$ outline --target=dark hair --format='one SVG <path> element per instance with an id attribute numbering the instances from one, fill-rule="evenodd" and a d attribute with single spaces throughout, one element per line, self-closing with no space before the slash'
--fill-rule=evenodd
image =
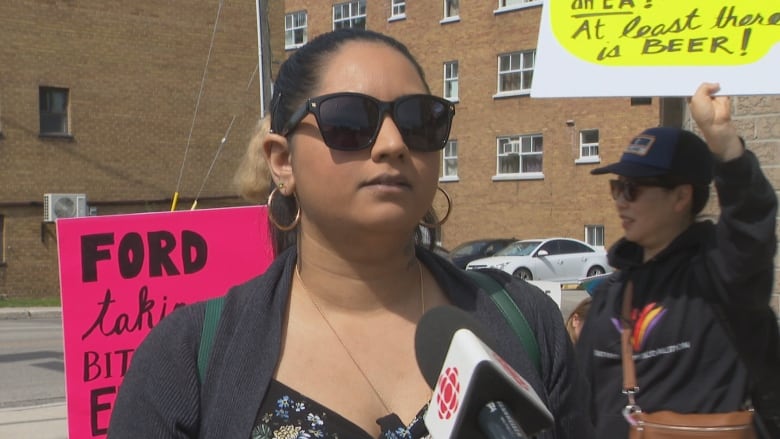
<path id="1" fill-rule="evenodd" d="M 426 92 L 431 93 L 425 78 L 424 71 L 405 45 L 391 37 L 377 32 L 362 29 L 346 28 L 319 35 L 300 48 L 282 63 L 273 86 L 274 88 L 270 106 L 271 128 L 273 132 L 280 132 L 295 110 L 311 97 L 320 82 L 322 70 L 332 55 L 348 42 L 372 42 L 384 44 L 398 51 L 413 65 L 425 86 Z M 291 224 L 296 217 L 298 206 L 294 196 L 283 196 L 275 194 L 273 203 L 268 204 L 269 213 L 281 224 Z M 278 254 L 285 249 L 297 242 L 297 228 L 288 232 L 279 230 L 270 224 L 274 254 Z M 436 214 L 431 210 L 423 217 L 426 223 L 436 224 Z M 428 228 L 431 247 L 438 239 L 438 231 Z M 416 243 L 421 243 L 423 234 L 418 229 L 415 234 Z M 274 188 L 272 181 L 271 190 Z"/>
<path id="2" fill-rule="evenodd" d="M 692 196 L 692 212 L 694 216 L 698 215 L 702 211 L 706 205 L 708 201 L 710 193 L 710 189 L 709 185 L 692 184 L 693 191 Z"/>

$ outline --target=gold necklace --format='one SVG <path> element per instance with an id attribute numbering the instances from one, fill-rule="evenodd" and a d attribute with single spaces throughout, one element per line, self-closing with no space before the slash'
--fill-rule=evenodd
<path id="1" fill-rule="evenodd" d="M 297 263 L 295 269 L 295 274 L 299 283 L 318 312 L 338 341 L 350 359 L 363 377 L 366 382 L 370 387 L 384 408 L 387 414 L 392 413 L 385 400 L 369 378 L 365 371 L 356 360 L 335 329 L 325 315 L 319 305 L 314 299 L 306 287 L 301 277 L 299 266 Z M 421 317 L 425 311 L 423 273 L 420 261 L 418 259 L 417 263 L 419 273 L 420 289 Z"/>

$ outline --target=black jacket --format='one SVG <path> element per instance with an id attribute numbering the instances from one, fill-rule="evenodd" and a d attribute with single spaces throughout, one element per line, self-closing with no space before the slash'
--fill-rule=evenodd
<path id="1" fill-rule="evenodd" d="M 721 215 L 716 225 L 708 221 L 693 224 L 651 260 L 643 262 L 643 249 L 622 238 L 609 251 L 610 264 L 618 270 L 598 287 L 577 347 L 578 356 L 593 390 L 591 408 L 598 438 L 627 437 L 628 425 L 621 412 L 627 401 L 622 392 L 622 373 L 619 319 L 625 282 L 629 279 L 634 283 L 633 308 L 635 312 L 633 345 L 638 385 L 637 403 L 644 412 L 670 410 L 682 413 L 711 413 L 737 410 L 748 399 L 750 383 L 777 373 L 780 363 L 777 318 L 769 305 L 773 284 L 777 200 L 773 189 L 761 172 L 755 156 L 748 150 L 741 158 L 716 166 L 715 183 L 721 207 Z M 759 370 L 750 378 L 732 339 Z M 731 329 L 721 324 L 720 311 Z"/>
<path id="2" fill-rule="evenodd" d="M 282 339 L 281 332 L 297 255 L 294 247 L 279 256 L 263 275 L 233 289 L 228 293 L 215 338 L 210 362 L 202 390 L 197 375 L 197 356 L 204 316 L 203 302 L 181 308 L 165 318 L 150 333 L 136 351 L 117 397 L 109 426 L 108 437 L 112 439 L 131 438 L 249 438 L 259 408 L 278 362 Z M 541 351 L 542 377 L 537 373 L 534 364 L 525 353 L 518 338 L 491 299 L 462 271 L 430 252 L 418 249 L 418 257 L 433 274 L 453 304 L 473 315 L 498 344 L 497 352 L 529 382 L 556 418 L 555 430 L 539 435 L 540 439 L 555 438 L 559 439 L 592 438 L 592 429 L 584 407 L 587 403 L 587 385 L 581 375 L 559 309 L 553 301 L 537 288 L 507 275 L 502 277 L 505 287 L 521 309 L 535 334 Z"/>

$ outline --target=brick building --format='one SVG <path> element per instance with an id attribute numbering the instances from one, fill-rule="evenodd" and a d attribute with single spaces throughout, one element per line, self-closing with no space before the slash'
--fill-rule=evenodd
<path id="1" fill-rule="evenodd" d="M 287 30 L 302 36 L 304 27 L 309 38 L 347 22 L 364 23 L 366 28 L 393 35 L 407 45 L 425 70 L 432 92 L 457 102 L 450 146 L 444 151 L 441 185 L 455 200 L 452 215 L 441 231 L 444 247 L 452 247 L 466 240 L 487 237 L 535 238 L 555 235 L 586 239 L 600 245 L 608 245 L 622 235 L 608 193 L 606 179 L 593 177 L 588 173 L 594 168 L 617 156 L 629 138 L 646 127 L 660 124 L 662 105 L 680 105 L 679 100 L 669 103 L 655 98 L 531 99 L 530 89 L 542 1 L 513 1 L 503 0 L 462 2 L 435 0 L 399 1 L 395 0 L 335 1 L 327 7 L 317 0 L 286 0 Z M 303 39 L 287 41 L 287 50 L 293 50 Z M 681 125 L 680 112 L 669 123 Z"/>
<path id="2" fill-rule="evenodd" d="M 182 204 L 193 197 L 233 114 L 237 116 L 229 141 L 200 197 L 199 207 L 240 204 L 229 182 L 258 113 L 257 78 L 249 80 L 257 60 L 255 6 L 253 1 L 225 0 L 219 20 L 200 109 L 189 144 L 188 138 L 216 14 L 216 2 L 160 2 L 141 0 L 117 6 L 98 0 L 78 3 L 13 0 L 0 4 L 0 39 L 11 43 L 0 46 L 0 226 L 4 240 L 0 263 L 0 294 L 35 294 L 56 291 L 56 254 L 51 225 L 41 224 L 42 194 L 48 192 L 84 193 L 97 214 L 168 209 L 186 144 L 190 146 L 181 181 Z M 691 126 L 682 100 L 650 97 L 550 99 L 533 99 L 529 96 L 542 0 L 459 1 L 455 0 L 276 0 L 259 2 L 269 8 L 270 72 L 275 73 L 282 58 L 316 35 L 343 26 L 361 26 L 395 36 L 410 48 L 422 65 L 433 92 L 457 102 L 450 144 L 444 151 L 441 184 L 455 200 L 451 217 L 442 229 L 442 244 L 448 248 L 473 238 L 569 236 L 608 246 L 622 235 L 606 185 L 607 178 L 590 176 L 592 168 L 617 160 L 627 139 L 648 126 L 661 125 Z M 750 146 L 758 153 L 773 183 L 777 182 L 780 101 L 777 97 L 735 98 L 735 113 Z M 44 87 L 69 91 L 68 136 L 40 135 L 40 96 Z"/>
<path id="3" fill-rule="evenodd" d="M 450 248 L 466 240 L 487 237 L 510 237 L 523 238 L 566 236 L 608 246 L 623 235 L 607 186 L 608 177 L 591 176 L 592 168 L 618 160 L 627 140 L 645 128 L 658 125 L 692 127 L 684 100 L 676 98 L 638 97 L 612 98 L 532 99 L 529 94 L 542 4 L 541 0 L 500 0 L 460 2 L 456 0 L 329 0 L 285 0 L 285 47 L 290 53 L 313 36 L 343 26 L 361 26 L 392 35 L 407 45 L 422 65 L 432 92 L 457 102 L 450 144 L 443 152 L 443 167 L 440 185 L 450 193 L 455 204 L 449 220 L 442 228 L 442 244 Z M 758 155 L 771 182 L 777 187 L 780 175 L 776 170 L 780 161 L 780 96 L 734 98 L 734 115 L 749 145 Z M 712 200 L 705 213 L 716 215 L 716 203 Z M 780 313 L 778 294 L 773 295 L 773 308 Z M 780 280 L 776 280 L 775 292 L 780 291 Z M 581 79 L 572 73 L 571 80 Z"/>
<path id="4" fill-rule="evenodd" d="M 77 215 L 127 213 L 171 210 L 173 193 L 179 191 L 178 209 L 188 209 L 196 197 L 200 208 L 242 204 L 231 181 L 260 111 L 260 83 L 258 79 L 258 23 L 256 2 L 243 0 L 203 1 L 182 0 L 117 2 L 101 0 L 71 1 L 6 0 L 0 3 L 0 209 L 0 296 L 50 296 L 59 294 L 55 224 L 44 221 L 44 193 L 84 194 L 86 203 Z M 262 2 L 271 21 L 283 22 L 283 12 L 279 2 Z M 276 57 L 283 57 L 283 45 L 276 46 Z M 223 136 L 227 139 L 217 155 Z"/>

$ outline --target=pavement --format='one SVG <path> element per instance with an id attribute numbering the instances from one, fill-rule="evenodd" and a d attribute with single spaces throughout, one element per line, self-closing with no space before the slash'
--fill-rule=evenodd
<path id="1" fill-rule="evenodd" d="M 65 401 L 24 407 L 12 407 L 0 408 L 0 438 L 7 439 L 25 439 L 29 438 L 44 439 L 68 439 L 67 430 L 67 410 Z M 42 319 L 61 318 L 61 309 L 57 307 L 36 307 L 34 308 L 0 308 L 0 319 Z M 584 291 L 563 290 L 561 307 L 564 319 L 581 299 L 587 295 Z"/>
<path id="2" fill-rule="evenodd" d="M 67 426 L 66 406 L 64 401 L 60 403 L 53 403 L 27 407 L 0 408 L 0 438 L 9 439 L 28 439 L 32 438 L 43 439 L 68 439 Z"/>
<path id="3" fill-rule="evenodd" d="M 43 404 L 20 407 L 6 407 L 0 408 L 0 438 L 7 439 L 27 439 L 31 438 L 44 439 L 68 439 L 67 428 L 67 412 L 65 400 Z M 44 319 L 61 318 L 61 309 L 57 307 L 13 308 L 0 308 L 0 319 L 18 320 L 23 319 Z"/>

